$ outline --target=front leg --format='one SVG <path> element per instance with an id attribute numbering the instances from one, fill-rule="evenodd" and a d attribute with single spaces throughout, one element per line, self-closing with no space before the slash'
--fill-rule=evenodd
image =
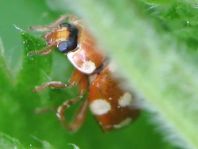
<path id="1" fill-rule="evenodd" d="M 60 89 L 65 88 L 71 85 L 67 84 L 66 84 L 62 82 L 58 81 L 49 81 L 51 82 L 47 82 L 39 86 L 36 86 L 33 90 L 33 92 L 38 92 L 43 90 L 49 87 L 49 88 L 56 89 Z"/>
<path id="2" fill-rule="evenodd" d="M 44 48 L 40 50 L 34 50 L 27 53 L 27 56 L 37 56 L 48 55 L 55 49 L 56 43 L 53 43 Z"/>
<path id="3" fill-rule="evenodd" d="M 71 79 L 67 82 L 69 83 L 64 83 L 60 81 L 52 81 L 41 84 L 43 85 L 36 86 L 33 90 L 33 92 L 38 92 L 43 90 L 47 88 L 57 89 L 61 89 L 74 86 L 77 85 L 79 89 L 80 93 L 80 95 L 83 95 L 84 93 L 87 89 L 88 84 L 87 80 L 87 76 L 79 71 L 77 70 L 76 69 L 70 78 Z"/>

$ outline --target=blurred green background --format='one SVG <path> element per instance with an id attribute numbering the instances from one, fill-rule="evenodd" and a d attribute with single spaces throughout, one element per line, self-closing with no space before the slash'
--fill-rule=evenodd
<path id="1" fill-rule="evenodd" d="M 86 122 L 78 132 L 74 133 L 70 133 L 63 128 L 58 121 L 55 115 L 55 111 L 48 112 L 43 114 L 35 114 L 34 112 L 36 108 L 45 107 L 55 107 L 62 103 L 62 102 L 75 96 L 75 89 L 61 90 L 47 90 L 38 94 L 33 94 L 31 91 L 34 86 L 50 80 L 58 80 L 66 82 L 71 74 L 73 69 L 72 67 L 64 56 L 55 52 L 51 56 L 30 58 L 26 57 L 26 52 L 32 50 L 39 49 L 44 46 L 43 40 L 39 39 L 40 34 L 31 33 L 31 35 L 27 33 L 23 34 L 16 27 L 26 31 L 29 26 L 47 24 L 60 16 L 61 12 L 53 11 L 50 9 L 45 1 L 37 0 L 14 0 L 0 0 L 0 37 L 2 41 L 1 48 L 4 52 L 5 57 L 1 56 L 0 65 L 0 131 L 3 135 L 0 135 L 0 149 L 17 147 L 19 148 L 40 149 L 45 148 L 66 149 L 75 148 L 69 145 L 69 143 L 76 144 L 81 149 L 150 149 L 154 148 L 159 149 L 173 149 L 177 148 L 167 142 L 165 138 L 158 128 L 161 127 L 151 123 L 151 119 L 155 119 L 155 113 L 150 114 L 143 111 L 140 117 L 136 122 L 125 128 L 115 131 L 107 133 L 102 132 L 91 113 L 89 113 Z M 67 115 L 72 115 L 72 110 L 68 111 Z M 68 14 L 73 13 L 68 8 Z"/>

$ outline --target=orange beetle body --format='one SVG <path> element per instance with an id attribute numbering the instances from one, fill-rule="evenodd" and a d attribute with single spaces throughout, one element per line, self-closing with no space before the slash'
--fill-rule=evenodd
<path id="1" fill-rule="evenodd" d="M 63 23 L 68 16 L 63 16 L 52 24 L 48 26 L 42 27 L 34 27 L 33 30 L 48 30 L 45 36 L 48 45 L 45 49 L 38 51 L 33 51 L 29 54 L 34 55 L 44 55 L 49 54 L 56 46 L 60 52 L 64 53 L 76 69 L 72 76 L 67 84 L 57 81 L 48 82 L 36 87 L 34 91 L 40 91 L 47 87 L 60 88 L 64 88 L 70 86 L 77 85 L 79 88 L 79 96 L 73 99 L 65 101 L 57 110 L 57 115 L 60 120 L 67 129 L 74 131 L 78 129 L 84 121 L 88 107 L 89 106 L 91 111 L 95 116 L 100 125 L 104 131 L 120 128 L 126 125 L 138 117 L 139 113 L 138 109 L 135 105 L 136 99 L 129 91 L 123 90 L 120 86 L 119 80 L 115 79 L 112 75 L 112 73 L 106 60 L 104 55 L 100 51 L 94 39 L 86 29 L 82 25 L 77 18 L 71 17 L 69 23 Z M 88 97 L 83 102 L 77 114 L 72 122 L 67 123 L 64 115 L 64 111 L 72 104 L 76 103 L 84 96 L 87 91 Z"/>

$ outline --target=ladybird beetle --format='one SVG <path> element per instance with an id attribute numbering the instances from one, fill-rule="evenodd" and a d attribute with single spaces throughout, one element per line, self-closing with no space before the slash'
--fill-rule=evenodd
<path id="1" fill-rule="evenodd" d="M 46 55 L 52 52 L 56 48 L 68 58 L 75 68 L 75 70 L 67 84 L 59 81 L 53 81 L 45 83 L 39 86 L 35 87 L 34 91 L 37 92 L 42 90 L 48 87 L 51 88 L 65 88 L 77 85 L 79 91 L 79 95 L 75 98 L 66 101 L 58 107 L 57 112 L 57 116 L 58 118 L 64 126 L 66 128 L 71 131 L 75 131 L 80 128 L 85 119 L 88 107 L 89 107 L 91 111 L 104 131 L 108 131 L 114 129 L 120 128 L 128 124 L 133 121 L 138 117 L 139 113 L 139 109 L 135 105 L 136 99 L 132 93 L 121 88 L 119 80 L 114 78 L 112 74 L 113 73 L 110 67 L 106 57 L 101 53 L 93 37 L 83 25 L 78 18 L 74 16 L 70 16 L 64 15 L 57 20 L 53 23 L 47 26 L 35 26 L 31 27 L 32 30 L 45 32 L 44 37 L 48 45 L 43 49 L 29 52 L 28 55 Z M 73 121 L 69 122 L 66 121 L 64 113 L 71 105 L 83 100 L 86 93 L 88 93 L 87 99 L 84 100 L 77 112 L 75 116 Z"/>

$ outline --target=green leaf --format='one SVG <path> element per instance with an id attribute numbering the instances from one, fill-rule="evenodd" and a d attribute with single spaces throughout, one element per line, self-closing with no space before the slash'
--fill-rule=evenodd
<path id="1" fill-rule="evenodd" d="M 187 94 L 183 97 L 186 92 L 180 94 L 177 83 L 181 81 L 185 78 L 190 82 L 189 86 L 196 84 L 196 81 L 192 82 L 195 76 L 191 77 L 191 70 L 195 70 L 196 59 L 196 55 L 191 59 L 192 54 L 197 52 L 192 48 L 196 46 L 196 42 L 189 44 L 186 39 L 189 37 L 196 41 L 197 36 L 191 34 L 196 31 L 196 19 L 194 9 L 189 10 L 190 6 L 186 5 L 180 5 L 183 9 L 175 10 L 171 13 L 167 13 L 176 7 L 177 3 L 173 5 L 165 1 L 155 5 L 141 1 L 137 3 L 124 1 L 89 1 L 75 3 L 63 4 L 59 1 L 53 4 L 48 1 L 47 5 L 42 1 L 38 0 L 32 1 L 17 0 L 16 2 L 9 0 L 2 0 L 0 17 L 4 18 L 0 23 L 0 33 L 3 43 L 0 47 L 0 51 L 4 51 L 0 56 L 0 132 L 4 133 L 1 138 L 10 145 L 19 144 L 21 148 L 40 149 L 57 148 L 75 148 L 70 144 L 76 144 L 79 148 L 92 149 L 99 149 L 103 148 L 114 149 L 127 148 L 144 149 L 156 148 L 165 149 L 170 149 L 177 148 L 164 141 L 164 137 L 156 130 L 160 126 L 152 125 L 148 122 L 154 120 L 159 122 L 158 118 L 165 117 L 162 125 L 167 124 L 174 126 L 179 125 L 173 130 L 177 133 L 182 132 L 176 137 L 179 138 L 183 135 L 185 141 L 190 142 L 192 137 L 196 138 L 191 131 L 191 127 L 182 125 L 191 124 L 195 111 L 191 117 L 186 111 L 188 106 L 192 104 L 191 98 Z M 47 56 L 42 56 L 28 57 L 27 52 L 33 50 L 39 50 L 45 46 L 44 41 L 39 38 L 40 34 L 29 33 L 25 31 L 16 30 L 16 26 L 25 30 L 32 25 L 36 25 L 49 24 L 59 16 L 61 9 L 55 9 L 57 5 L 61 6 L 66 13 L 71 6 L 74 10 L 82 15 L 83 20 L 89 24 L 87 28 L 95 32 L 99 42 L 104 49 L 109 49 L 108 55 L 112 56 L 112 60 L 116 63 L 120 71 L 127 80 L 130 87 L 132 86 L 138 91 L 140 95 L 144 95 L 151 106 L 146 106 L 155 111 L 154 115 L 143 111 L 139 119 L 131 125 L 122 129 L 108 133 L 103 133 L 94 118 L 89 112 L 86 122 L 77 133 L 72 134 L 63 128 L 55 116 L 56 111 L 49 111 L 45 113 L 35 114 L 36 108 L 53 108 L 58 106 L 64 101 L 76 96 L 75 89 L 57 90 L 52 90 L 48 89 L 38 94 L 32 93 L 32 90 L 35 86 L 48 81 L 55 80 L 67 82 L 72 72 L 72 67 L 66 59 L 64 55 L 54 52 Z M 183 25 L 171 25 L 172 20 L 167 17 L 171 14 L 177 16 L 181 15 L 183 19 L 188 9 L 190 18 L 190 26 L 185 29 L 183 33 L 173 31 L 179 27 Z M 190 47 L 190 54 L 184 50 L 180 51 L 179 47 L 174 41 L 183 42 L 182 50 Z M 186 123 L 178 117 L 177 112 L 181 112 L 180 117 L 185 111 Z M 65 112 L 68 117 L 72 116 L 75 108 Z M 184 111 L 177 109 L 184 106 L 183 98 L 188 98 L 185 103 Z M 190 88 L 189 93 L 196 99 L 196 95 L 190 93 L 197 88 Z M 170 28 L 168 35 L 164 35 L 166 32 L 165 27 Z M 171 130 L 169 128 L 165 130 L 163 128 L 160 132 Z M 161 6 L 165 5 L 167 7 L 153 7 L 157 5 Z M 52 6 L 54 11 L 50 10 L 48 6 Z M 169 77 L 172 75 L 174 76 L 170 82 Z M 174 22 L 180 22 L 179 18 Z M 169 101 L 176 96 L 175 100 Z M 174 11 L 180 14 L 175 15 Z M 164 82 L 160 77 L 165 78 Z M 185 55 L 185 59 L 180 59 Z M 185 66 L 186 71 L 182 70 Z M 178 99 L 181 100 L 178 105 Z M 183 131 L 179 130 L 185 127 Z M 19 141 L 10 141 L 14 139 Z M 171 36 L 170 40 L 166 39 Z"/>
<path id="2" fill-rule="evenodd" d="M 25 149 L 23 145 L 16 139 L 2 133 L 0 133 L 0 148 L 3 149 L 12 149 L 10 148 L 19 149 Z"/>
<path id="3" fill-rule="evenodd" d="M 9 79 L 11 76 L 11 74 L 10 74 L 7 66 L 5 61 L 4 52 L 3 44 L 1 40 L 0 41 L 0 84 L 5 87 L 0 90 L 0 94 L 2 94 L 8 91 L 11 87 L 11 83 Z"/>
<path id="4" fill-rule="evenodd" d="M 25 148 L 18 140 L 3 133 L 0 133 L 0 148 L 3 149 L 25 149 Z M 42 148 L 45 149 L 54 149 L 54 147 L 46 141 L 39 140 L 38 138 L 34 137 L 35 141 L 36 140 L 42 144 Z M 37 149 L 37 147 L 35 147 L 31 144 L 30 143 L 29 148 L 33 149 Z"/>
<path id="5" fill-rule="evenodd" d="M 49 74 L 51 69 L 52 63 L 52 59 L 51 55 L 47 56 L 37 56 L 39 57 L 32 56 L 27 57 L 28 53 L 29 52 L 35 50 L 39 50 L 45 46 L 45 45 L 44 41 L 34 37 L 27 33 L 23 32 L 22 34 L 22 38 L 24 47 L 23 61 L 20 72 L 18 75 L 18 78 L 17 78 L 19 85 L 25 85 L 18 88 L 25 88 L 26 84 L 30 84 L 34 86 L 40 83 L 41 83 L 42 76 L 44 76 L 43 72 L 44 73 Z M 31 71 L 31 76 L 36 76 L 34 77 L 30 77 L 30 73 Z"/>

